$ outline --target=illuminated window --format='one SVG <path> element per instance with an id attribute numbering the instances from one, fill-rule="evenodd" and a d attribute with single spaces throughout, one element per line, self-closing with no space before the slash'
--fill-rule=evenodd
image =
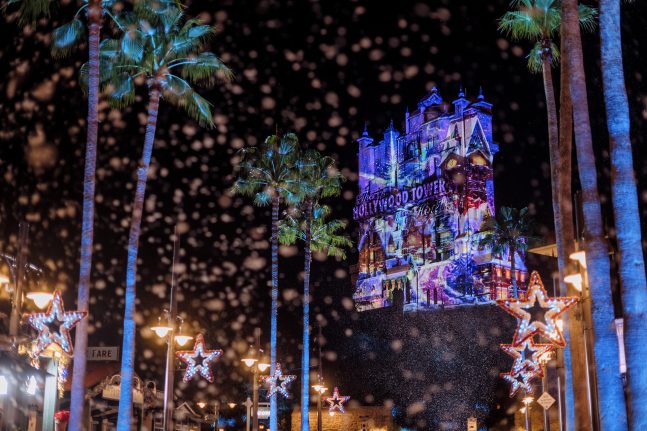
<path id="1" fill-rule="evenodd" d="M 477 154 L 473 156 L 471 161 L 473 165 L 482 166 L 488 165 L 486 159 L 482 156 L 478 154 Z"/>

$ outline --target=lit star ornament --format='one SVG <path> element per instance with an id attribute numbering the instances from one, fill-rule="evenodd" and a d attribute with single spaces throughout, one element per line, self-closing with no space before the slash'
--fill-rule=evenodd
<path id="1" fill-rule="evenodd" d="M 65 311 L 62 297 L 60 291 L 55 291 L 52 300 L 46 313 L 33 313 L 26 316 L 28 322 L 38 333 L 37 337 L 31 352 L 31 360 L 34 367 L 39 368 L 39 356 L 44 353 L 50 353 L 62 355 L 73 356 L 73 344 L 71 339 L 70 332 L 87 314 L 87 312 L 79 311 Z"/>
<path id="2" fill-rule="evenodd" d="M 511 384 L 511 387 L 509 395 L 512 399 L 519 391 L 523 391 L 526 393 L 533 393 L 533 388 L 529 381 L 537 376 L 534 372 L 528 370 L 524 370 L 519 373 L 515 373 L 512 371 L 508 373 L 502 373 L 500 376 Z"/>
<path id="3" fill-rule="evenodd" d="M 537 271 L 533 271 L 530 278 L 525 300 L 513 299 L 497 300 L 497 304 L 507 312 L 517 318 L 517 326 L 512 344 L 517 346 L 535 335 L 539 335 L 549 339 L 555 346 L 564 347 L 566 343 L 562 332 L 557 324 L 557 318 L 579 300 L 575 297 L 548 297 L 540 277 Z"/>
<path id="4" fill-rule="evenodd" d="M 289 398 L 289 393 L 286 386 L 296 379 L 296 375 L 284 375 L 280 364 L 277 363 L 273 375 L 267 376 L 261 378 L 268 387 L 267 399 L 269 399 L 277 393 L 279 393 L 285 397 L 285 398 Z"/>
<path id="5" fill-rule="evenodd" d="M 503 351 L 515 359 L 512 368 L 512 373 L 518 373 L 526 369 L 536 372 L 537 376 L 543 377 L 543 369 L 541 363 L 547 353 L 550 352 L 554 347 L 550 344 L 539 344 L 534 342 L 532 338 L 528 338 L 517 346 L 513 344 L 501 344 L 500 346 Z"/>
<path id="6" fill-rule="evenodd" d="M 187 366 L 183 379 L 184 382 L 188 382 L 193 379 L 196 375 L 200 375 L 209 382 L 212 383 L 214 378 L 211 368 L 211 363 L 221 356 L 223 352 L 222 350 L 207 350 L 205 347 L 204 339 L 202 334 L 198 334 L 194 346 L 193 350 L 179 351 L 176 352 L 177 357 L 184 362 Z"/>
<path id="7" fill-rule="evenodd" d="M 329 412 L 332 413 L 337 410 L 341 413 L 345 413 L 344 403 L 346 403 L 350 398 L 350 396 L 341 396 L 337 387 L 334 387 L 333 395 L 329 397 L 325 397 L 324 399 L 329 405 Z"/>

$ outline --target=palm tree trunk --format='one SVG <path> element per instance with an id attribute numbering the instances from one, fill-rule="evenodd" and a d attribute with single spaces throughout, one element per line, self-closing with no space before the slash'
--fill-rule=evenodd
<path id="1" fill-rule="evenodd" d="M 644 341 L 647 336 L 647 284 L 641 238 L 641 222 L 639 212 L 630 133 L 630 116 L 624 79 L 621 38 L 620 13 L 620 0 L 600 0 L 600 22 L 601 56 L 604 94 L 610 143 L 612 203 L 614 211 L 618 252 L 617 256 L 622 295 L 630 395 L 629 400 L 631 428 L 635 430 L 647 429 L 647 367 L 643 364 L 647 354 L 647 345 Z"/>
<path id="2" fill-rule="evenodd" d="M 270 358 L 271 367 L 270 372 L 273 376 L 276 368 L 277 360 L 277 327 L 278 305 L 278 235 L 280 196 L 276 195 L 272 200 L 272 216 L 271 239 L 271 275 L 272 279 L 271 294 L 271 321 L 270 344 Z M 277 431 L 278 427 L 278 418 L 277 397 L 275 393 L 270 399 L 270 431 Z"/>
<path id="3" fill-rule="evenodd" d="M 599 403 L 604 409 L 604 414 L 600 415 L 601 428 L 607 431 L 627 429 L 627 418 L 623 387 L 619 374 L 618 343 L 614 328 L 614 312 L 610 281 L 610 266 L 607 243 L 602 220 L 601 207 L 597 183 L 597 171 L 592 143 L 580 31 L 577 0 L 563 0 L 562 5 L 562 15 L 564 20 L 565 56 L 569 57 L 570 73 L 569 85 L 573 106 L 573 116 L 579 176 L 582 189 L 582 201 L 585 232 L 584 242 L 590 285 L 590 295 L 594 340 L 594 348 L 597 388 Z"/>
<path id="4" fill-rule="evenodd" d="M 305 229 L 304 272 L 303 303 L 303 332 L 302 373 L 301 408 L 301 431 L 310 431 L 309 420 L 309 394 L 310 348 L 309 313 L 310 293 L 309 294 L 311 263 L 311 247 L 312 234 L 311 229 L 313 217 L 313 206 L 312 202 L 309 198 L 306 203 L 306 212 L 307 216 Z"/>
<path id="5" fill-rule="evenodd" d="M 513 287 L 513 294 L 515 299 L 518 299 L 518 290 L 516 278 L 516 264 L 515 260 L 516 248 L 510 244 L 509 248 L 510 260 L 511 280 Z"/>
<path id="6" fill-rule="evenodd" d="M 148 171 L 150 164 L 155 137 L 160 97 L 160 90 L 154 86 L 149 93 L 148 115 L 144 147 L 141 160 L 137 172 L 137 180 L 135 197 L 133 205 L 128 247 L 124 320 L 124 329 L 122 349 L 121 377 L 119 407 L 117 425 L 117 430 L 130 430 L 132 419 L 132 397 L 134 370 L 135 336 L 135 319 L 136 279 L 138 247 Z"/>
<path id="7" fill-rule="evenodd" d="M 90 279 L 92 264 L 93 242 L 93 229 L 96 161 L 98 134 L 99 70 L 100 63 L 99 56 L 100 33 L 102 14 L 102 7 L 101 0 L 90 0 L 88 7 L 88 37 L 89 65 L 88 100 L 87 131 L 83 193 L 83 206 L 80 260 L 80 270 L 77 297 L 77 309 L 87 312 L 89 308 Z M 75 342 L 76 351 L 74 356 L 71 395 L 70 418 L 69 427 L 70 431 L 80 431 L 84 430 L 85 382 L 88 329 L 88 319 L 82 319 L 76 327 Z"/>
<path id="8" fill-rule="evenodd" d="M 557 190 L 553 184 L 553 205 L 555 216 L 555 224 L 560 290 L 561 296 L 582 296 L 573 286 L 564 283 L 564 276 L 576 272 L 568 256 L 574 251 L 574 240 L 575 236 L 573 218 L 571 175 L 572 158 L 573 110 L 569 89 L 569 71 L 568 56 L 562 56 L 560 74 L 559 150 L 555 171 L 551 162 L 552 177 L 557 183 Z M 572 311 L 563 315 L 564 324 L 568 329 L 566 335 L 569 348 L 560 351 L 563 355 L 563 367 L 558 372 L 563 381 L 566 415 L 566 429 L 571 430 L 591 428 L 587 386 L 587 369 L 580 365 L 585 363 L 585 350 L 581 303 L 578 303 Z M 562 38 L 562 53 L 564 43 Z M 555 198 L 557 194 L 557 208 Z M 564 22 L 562 22 L 562 35 Z"/>

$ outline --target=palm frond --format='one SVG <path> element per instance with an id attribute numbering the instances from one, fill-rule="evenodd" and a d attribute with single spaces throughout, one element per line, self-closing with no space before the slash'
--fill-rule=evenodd
<path id="1" fill-rule="evenodd" d="M 529 12 L 524 10 L 517 10 L 507 12 L 499 19 L 499 30 L 504 33 L 509 34 L 513 40 L 538 40 L 542 35 L 542 28 Z"/>
<path id="2" fill-rule="evenodd" d="M 578 8 L 579 16 L 579 21 L 580 25 L 583 30 L 588 32 L 592 32 L 596 29 L 597 25 L 597 9 L 583 4 L 579 4 Z"/>
<path id="3" fill-rule="evenodd" d="M 59 58 L 66 57 L 80 40 L 85 36 L 85 26 L 80 20 L 75 18 L 70 22 L 63 25 L 55 29 L 52 34 L 52 46 L 51 50 L 54 58 Z"/>
<path id="4" fill-rule="evenodd" d="M 180 72 L 182 77 L 192 82 L 204 82 L 211 85 L 218 80 L 230 80 L 232 77 L 232 72 L 215 54 L 208 52 L 204 52 L 196 56 L 180 61 L 174 65 L 181 67 Z M 174 64 L 168 67 L 173 68 Z"/>

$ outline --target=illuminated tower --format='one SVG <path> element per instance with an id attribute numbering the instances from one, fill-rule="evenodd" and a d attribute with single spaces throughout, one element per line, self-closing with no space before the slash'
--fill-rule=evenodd
<path id="1" fill-rule="evenodd" d="M 404 310 L 416 310 L 438 306 L 473 304 L 507 296 L 511 277 L 508 256 L 495 257 L 491 251 L 480 246 L 487 220 L 494 215 L 493 161 L 498 148 L 492 138 L 492 107 L 480 91 L 476 102 L 469 102 L 461 86 L 457 98 L 450 104 L 444 102 L 437 88 L 433 88 L 429 95 L 419 102 L 415 112 L 405 114 L 404 134 L 400 134 L 391 121 L 380 142 L 375 143 L 366 129 L 359 140 L 359 192 L 353 214 L 360 227 L 359 249 L 360 259 L 353 280 L 356 285 L 354 300 L 359 310 L 387 307 L 398 303 L 397 298 L 402 298 Z M 522 262 L 517 262 L 519 269 L 515 275 L 522 282 L 526 276 Z"/>

